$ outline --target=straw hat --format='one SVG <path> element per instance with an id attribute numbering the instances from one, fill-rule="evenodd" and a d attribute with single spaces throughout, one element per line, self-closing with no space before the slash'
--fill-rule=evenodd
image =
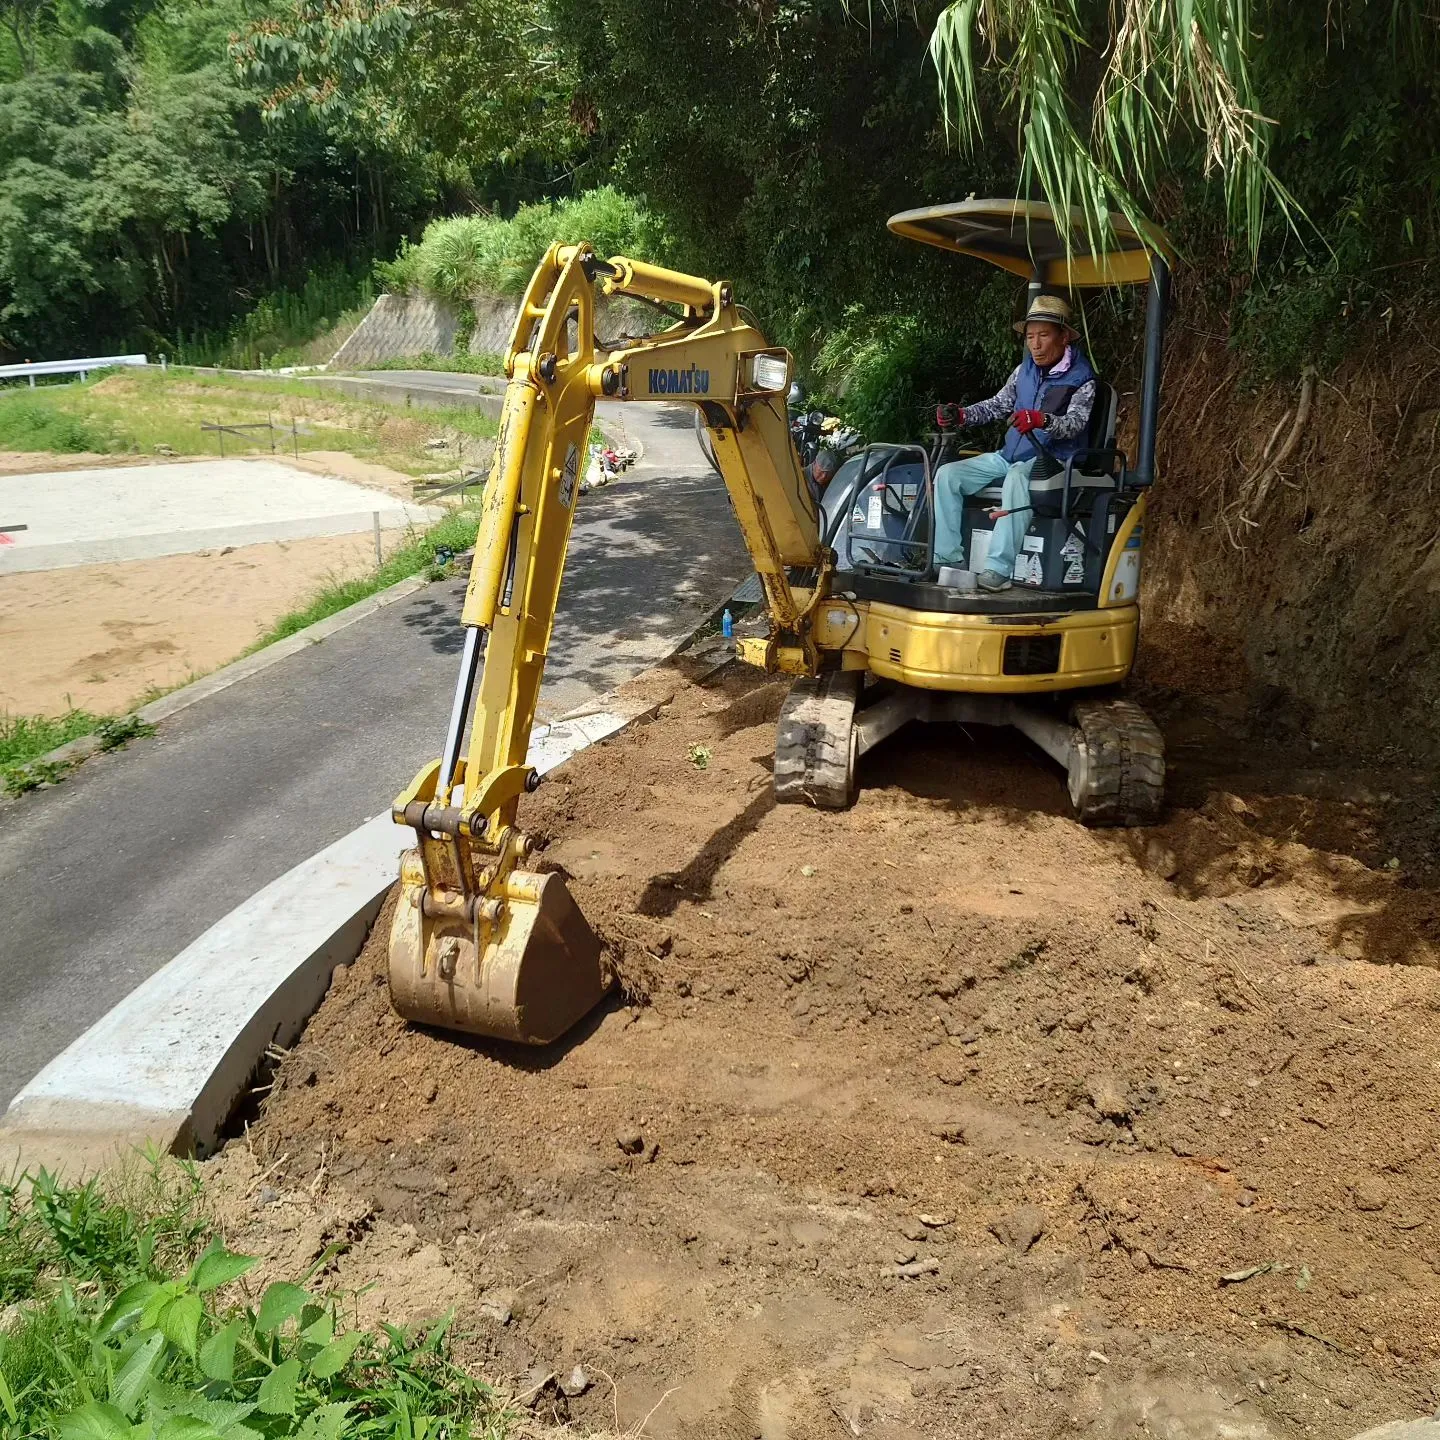
<path id="1" fill-rule="evenodd" d="M 1013 326 L 1016 333 L 1023 335 L 1029 322 L 1035 321 L 1053 324 L 1064 329 L 1070 339 L 1078 338 L 1079 333 L 1073 325 L 1071 307 L 1062 297 L 1050 294 L 1037 294 L 1031 302 L 1025 317 Z"/>

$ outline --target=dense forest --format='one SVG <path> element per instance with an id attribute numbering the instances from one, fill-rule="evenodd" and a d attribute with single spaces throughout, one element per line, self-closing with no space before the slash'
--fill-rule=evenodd
<path id="1" fill-rule="evenodd" d="M 1436 21 L 1407 0 L 1189 0 L 1116 6 L 1094 0 L 959 0 L 948 7 L 847 7 L 838 0 L 632 6 L 613 0 L 3 0 L 0 20 L 0 340 L 17 355 L 124 345 L 173 353 L 230 325 L 261 301 L 327 277 L 332 310 L 362 295 L 372 264 L 442 214 L 500 214 L 612 185 L 645 216 L 646 244 L 669 259 L 733 276 L 772 329 L 822 371 L 843 355 L 861 408 L 914 410 L 914 373 L 992 368 L 1011 291 L 998 279 L 901 246 L 882 230 L 889 212 L 971 193 L 1023 193 L 1147 210 L 1170 227 L 1186 256 L 1185 283 L 1265 377 L 1337 362 L 1351 323 L 1406 314 L 1427 295 L 1437 238 Z"/>

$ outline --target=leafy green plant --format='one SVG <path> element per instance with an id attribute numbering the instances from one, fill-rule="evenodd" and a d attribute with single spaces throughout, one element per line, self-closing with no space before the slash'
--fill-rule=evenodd
<path id="1" fill-rule="evenodd" d="M 88 711 L 72 708 L 57 717 L 0 714 L 0 768 L 26 763 L 78 737 L 94 730 L 100 718 Z"/>
<path id="2" fill-rule="evenodd" d="M 0 785 L 8 795 L 17 796 L 59 780 L 70 767 L 61 762 L 44 761 L 42 757 L 52 750 L 94 730 L 102 718 L 87 711 L 72 708 L 59 717 L 0 714 Z"/>
<path id="3" fill-rule="evenodd" d="M 107 453 L 127 447 L 124 437 L 94 416 L 75 412 L 60 398 L 69 387 L 56 387 L 53 396 L 40 391 L 8 396 L 0 395 L 0 448 L 27 451 L 35 450 L 62 453 Z"/>
<path id="4" fill-rule="evenodd" d="M 634 201 L 610 185 L 562 201 L 522 206 L 510 220 L 491 215 L 460 216 L 432 221 L 417 244 L 404 244 L 394 261 L 376 266 L 377 279 L 394 292 L 424 292 L 455 301 L 465 301 L 481 292 L 504 295 L 521 294 L 541 257 L 552 243 L 589 240 L 602 255 L 625 254 L 641 258 L 655 257 L 666 245 L 660 224 Z"/>
<path id="5" fill-rule="evenodd" d="M 155 726 L 136 715 L 102 716 L 73 708 L 58 718 L 0 715 L 0 783 L 8 795 L 16 796 L 61 780 L 71 767 L 64 762 L 44 760 L 47 753 L 86 734 L 96 733 L 102 749 L 108 751 L 123 747 L 129 740 L 154 733 Z"/>
<path id="6" fill-rule="evenodd" d="M 71 767 L 66 762 L 37 760 L 24 765 L 4 767 L 0 774 L 6 794 L 14 798 L 46 785 L 58 783 L 68 772 Z"/>
<path id="7" fill-rule="evenodd" d="M 689 747 L 688 756 L 693 766 L 699 770 L 707 769 L 713 753 L 710 747 L 699 744 L 694 744 Z"/>
<path id="8" fill-rule="evenodd" d="M 120 716 L 109 716 L 99 721 L 94 729 L 102 750 L 111 751 L 123 747 L 132 739 L 154 734 L 156 729 L 154 724 L 144 720 L 135 714 Z"/>
<path id="9" fill-rule="evenodd" d="M 128 1198 L 110 1193 L 97 1181 L 69 1187 L 44 1174 L 0 1187 L 0 1296 L 19 1301 L 18 1321 L 0 1336 L 0 1434 L 10 1437 L 52 1435 L 69 1440 L 336 1440 L 342 1434 L 403 1440 L 503 1439 L 509 1418 L 490 1390 L 448 1359 L 448 1319 L 414 1334 L 387 1324 L 378 1335 L 343 1326 L 337 1303 L 287 1280 L 268 1284 L 255 1303 L 226 1301 L 257 1262 L 226 1250 L 202 1215 L 194 1169 L 165 1167 L 155 1160 L 143 1193 Z"/>

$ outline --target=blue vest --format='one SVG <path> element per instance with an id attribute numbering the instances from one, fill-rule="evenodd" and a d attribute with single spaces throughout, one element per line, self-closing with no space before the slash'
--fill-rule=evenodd
<path id="1" fill-rule="evenodd" d="M 1028 353 L 1021 364 L 1014 410 L 1034 409 L 1045 410 L 1050 414 L 1064 413 L 1071 397 L 1063 392 L 1071 392 L 1096 378 L 1088 360 L 1077 345 L 1072 345 L 1072 360 L 1069 369 L 1052 379 L 1049 373 L 1040 369 Z M 1023 435 L 1012 427 L 1007 432 L 1001 453 L 1007 462 L 1031 459 L 1040 453 L 1028 435 Z M 1063 462 L 1085 446 L 1087 427 L 1071 439 L 1051 441 L 1047 429 L 1040 430 L 1042 441 L 1057 460 Z"/>

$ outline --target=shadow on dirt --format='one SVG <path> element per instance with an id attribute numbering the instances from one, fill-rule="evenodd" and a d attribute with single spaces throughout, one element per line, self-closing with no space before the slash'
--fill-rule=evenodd
<path id="1" fill-rule="evenodd" d="M 413 1029 L 447 1045 L 458 1047 L 487 1057 L 510 1068 L 527 1073 L 537 1073 L 549 1070 L 593 1037 L 610 1017 L 626 1009 L 628 999 L 617 988 L 560 1039 L 547 1046 L 529 1046 L 421 1024 L 413 1024 Z"/>
<path id="2" fill-rule="evenodd" d="M 680 871 L 661 874 L 652 878 L 642 895 L 637 908 L 640 914 L 652 917 L 669 917 L 683 901 L 701 901 L 711 898 L 714 876 L 734 854 L 742 841 L 755 831 L 765 816 L 775 808 L 774 790 L 767 784 L 738 815 L 718 830 L 687 865 Z"/>
<path id="3" fill-rule="evenodd" d="M 1227 899 L 1287 890 L 1286 903 L 1342 957 L 1376 962 L 1435 965 L 1440 962 L 1440 844 L 1435 777 L 1396 767 L 1361 766 L 1321 754 L 1304 738 L 1229 695 L 1200 697 L 1171 694 L 1147 697 L 1166 733 L 1170 808 L 1159 827 L 1112 832 L 1111 842 L 1187 900 Z"/>

